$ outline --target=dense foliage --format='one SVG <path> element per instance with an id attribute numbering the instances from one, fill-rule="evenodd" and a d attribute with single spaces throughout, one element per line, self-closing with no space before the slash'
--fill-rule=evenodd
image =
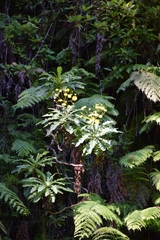
<path id="1" fill-rule="evenodd" d="M 130 1 L 122 0 L 79 0 L 30 0 L 16 1 L 1 0 L 0 5 L 0 163 L 0 239 L 12 240 L 93 239 L 114 239 L 123 240 L 160 239 L 160 173 L 159 169 L 160 151 L 160 114 L 159 110 L 160 104 L 160 8 L 158 0 L 134 0 Z"/>

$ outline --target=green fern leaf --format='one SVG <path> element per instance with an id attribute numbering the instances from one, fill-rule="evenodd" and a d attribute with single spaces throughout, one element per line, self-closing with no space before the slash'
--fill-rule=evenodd
<path id="1" fill-rule="evenodd" d="M 153 152 L 154 146 L 146 146 L 145 148 L 132 152 L 128 154 L 127 154 L 120 159 L 120 164 L 124 165 L 124 166 L 132 168 L 136 166 L 138 166 L 144 163 L 147 159 L 148 158 L 152 156 Z"/>
<path id="2" fill-rule="evenodd" d="M 19 198 L 16 193 L 15 193 L 6 187 L 6 185 L 2 183 L 0 183 L 0 199 L 4 199 L 5 202 L 8 202 L 9 206 L 16 209 L 16 211 L 23 215 L 29 215 L 30 213 L 29 211 L 23 203 Z"/>
<path id="3" fill-rule="evenodd" d="M 126 71 L 127 73 L 131 74 L 131 72 L 138 70 L 147 70 L 147 66 L 142 64 L 131 64 L 127 66 Z M 131 76 L 130 78 L 126 80 L 126 81 L 121 84 L 117 91 L 118 94 L 120 91 L 125 91 L 126 89 L 126 88 L 134 86 L 134 80 Z"/>
<path id="4" fill-rule="evenodd" d="M 29 142 L 19 139 L 16 139 L 13 143 L 12 147 L 12 151 L 14 151 L 18 154 L 17 155 L 22 157 L 27 156 L 32 153 L 35 153 L 36 150 L 35 149 Z"/>
<path id="5" fill-rule="evenodd" d="M 80 237 L 78 238 L 82 239 L 85 237 L 90 238 L 97 229 L 103 222 L 103 220 L 114 221 L 119 225 L 121 225 L 122 224 L 120 220 L 111 207 L 104 204 L 103 200 L 99 197 L 97 199 L 96 194 L 92 194 L 90 199 L 89 194 L 88 195 L 88 201 L 80 202 L 75 208 L 74 206 L 75 217 L 74 215 L 75 230 L 74 237 Z"/>
<path id="6" fill-rule="evenodd" d="M 143 122 L 144 122 L 148 123 L 155 122 L 160 125 L 160 112 L 155 112 L 154 114 L 149 116 L 145 118 Z"/>
<path id="7" fill-rule="evenodd" d="M 142 228 L 147 228 L 145 227 L 150 226 L 150 221 L 152 221 L 156 223 L 157 219 L 159 219 L 160 217 L 160 207 L 152 207 L 141 210 L 136 210 L 133 212 L 127 215 L 126 219 L 125 217 L 125 222 L 128 229 L 129 230 L 140 230 L 140 232 Z"/>
<path id="8" fill-rule="evenodd" d="M 0 29 L 6 28 L 4 27 L 8 25 L 6 24 L 9 20 L 7 14 L 1 13 L 0 14 Z"/>
<path id="9" fill-rule="evenodd" d="M 25 90 L 21 92 L 18 98 L 18 100 L 16 104 L 13 107 L 15 110 L 19 108 L 24 109 L 22 108 L 31 107 L 37 103 L 38 103 L 46 98 L 48 98 L 47 97 L 49 93 L 49 89 L 44 85 L 36 87 L 33 86 L 28 89 Z"/>
<path id="10" fill-rule="evenodd" d="M 158 197 L 154 202 L 155 205 L 160 205 L 160 197 Z"/>
<path id="11" fill-rule="evenodd" d="M 160 151 L 157 151 L 153 153 L 153 161 L 155 162 L 160 160 Z"/>
<path id="12" fill-rule="evenodd" d="M 147 70 L 148 66 L 143 64 L 131 64 L 128 66 L 127 67 L 126 71 L 129 73 L 134 72 L 132 71 L 136 71 L 139 70 L 137 71 L 143 70 Z"/>
<path id="13" fill-rule="evenodd" d="M 116 92 L 119 93 L 121 91 L 125 91 L 126 89 L 127 88 L 134 85 L 134 83 L 132 79 L 130 78 L 128 79 L 120 85 L 120 86 Z"/>
<path id="14" fill-rule="evenodd" d="M 129 238 L 124 234 L 120 231 L 114 228 L 110 227 L 104 227 L 100 228 L 94 232 L 94 235 L 93 240 L 103 240 L 101 239 L 106 240 L 129 240 Z"/>
<path id="15" fill-rule="evenodd" d="M 1 221 L 0 222 L 0 228 L 6 235 L 7 233 L 7 231 L 5 227 Z"/>
<path id="16" fill-rule="evenodd" d="M 155 102 L 160 101 L 160 77 L 159 77 L 153 73 L 142 71 L 133 72 L 130 77 L 134 82 L 138 89 L 142 91 L 146 96 L 149 99 Z"/>
<path id="17" fill-rule="evenodd" d="M 132 86 L 135 84 L 137 88 L 143 92 L 146 96 L 149 99 L 155 102 L 160 101 L 160 77 L 153 73 L 145 71 L 144 70 L 153 71 L 153 69 L 148 67 L 143 67 L 143 65 L 139 67 L 139 69 L 145 69 L 143 70 L 137 71 L 132 72 L 129 79 L 121 84 L 121 85 L 117 91 L 117 93 L 122 90 L 125 91 L 127 87 Z M 138 67 L 137 69 L 134 70 L 138 70 Z"/>
<path id="18" fill-rule="evenodd" d="M 146 222 L 142 219 L 140 213 L 142 213 L 138 210 L 135 210 L 135 211 L 131 213 L 128 215 L 127 216 L 125 219 L 126 227 L 127 225 L 128 230 L 141 230 L 141 229 L 146 227 Z"/>
<path id="19" fill-rule="evenodd" d="M 159 192 L 160 190 L 160 170 L 159 172 L 156 168 L 155 171 L 155 172 L 150 173 L 150 175 L 153 185 L 155 185 L 156 188 Z"/>

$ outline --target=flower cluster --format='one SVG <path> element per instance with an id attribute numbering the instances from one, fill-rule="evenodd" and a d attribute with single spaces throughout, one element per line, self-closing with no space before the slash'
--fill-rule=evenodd
<path id="1" fill-rule="evenodd" d="M 86 121 L 87 121 L 88 124 L 99 124 L 104 115 L 107 111 L 107 110 L 104 106 L 103 104 L 97 104 L 92 108 L 90 108 L 86 109 L 86 106 L 84 106 L 80 109 L 83 110 L 83 113 L 82 111 L 80 117 Z M 84 111 L 85 110 L 85 113 Z"/>
<path id="2" fill-rule="evenodd" d="M 63 107 L 67 107 L 70 108 L 77 100 L 77 94 L 72 92 L 74 91 L 70 90 L 72 89 L 66 88 L 64 90 L 56 88 L 55 91 L 51 92 L 54 94 L 54 102 L 59 105 Z"/>

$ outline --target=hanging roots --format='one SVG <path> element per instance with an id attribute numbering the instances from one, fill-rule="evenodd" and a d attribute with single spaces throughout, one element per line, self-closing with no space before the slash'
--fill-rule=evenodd
<path id="1" fill-rule="evenodd" d="M 75 164 L 74 168 L 74 172 L 75 176 L 73 177 L 75 177 L 74 190 L 75 193 L 80 194 L 81 192 L 82 178 L 81 180 L 82 176 L 82 172 L 83 174 L 84 172 L 83 160 L 81 152 L 79 149 L 79 148 L 74 146 L 71 153 L 71 157 L 73 161 L 74 165 Z"/>

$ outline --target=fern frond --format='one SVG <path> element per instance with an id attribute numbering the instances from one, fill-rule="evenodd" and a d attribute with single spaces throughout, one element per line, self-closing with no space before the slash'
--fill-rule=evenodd
<path id="1" fill-rule="evenodd" d="M 129 64 L 131 65 L 127 66 L 126 72 L 130 74 L 133 72 L 137 71 L 138 69 L 138 71 L 143 70 L 147 70 L 147 66 L 142 64 Z M 124 91 L 127 90 L 125 89 L 134 85 L 134 80 L 131 76 L 130 78 L 126 80 L 126 81 L 121 84 L 117 91 L 118 94 L 120 91 Z"/>
<path id="2" fill-rule="evenodd" d="M 143 182 L 139 182 L 139 184 L 135 190 L 131 189 L 130 190 L 129 195 L 132 200 L 131 203 L 132 201 L 134 205 L 135 203 L 139 208 L 143 209 L 141 208 L 147 207 L 148 202 L 150 195 L 150 191 L 149 187 L 148 187 L 143 184 L 141 183 Z M 132 186 L 135 187 L 134 184 Z M 131 187 L 131 185 L 129 186 Z M 138 185 L 138 182 L 137 183 Z"/>
<path id="3" fill-rule="evenodd" d="M 148 158 L 152 156 L 153 152 L 154 146 L 150 145 L 152 146 L 147 146 L 142 149 L 132 152 L 128 154 L 127 154 L 120 159 L 120 164 L 124 165 L 124 166 L 132 168 L 136 166 L 138 166 L 144 163 Z"/>
<path id="4" fill-rule="evenodd" d="M 7 231 L 5 227 L 1 221 L 0 222 L 0 228 L 6 235 L 7 233 Z"/>
<path id="5" fill-rule="evenodd" d="M 16 139 L 13 143 L 12 147 L 12 151 L 14 151 L 18 154 L 17 155 L 22 157 L 27 156 L 31 153 L 35 153 L 35 149 L 33 145 L 32 145 L 28 142 L 20 139 Z"/>
<path id="6" fill-rule="evenodd" d="M 150 225 L 150 221 L 155 222 L 160 218 L 160 207 L 152 207 L 141 210 L 136 210 L 133 212 L 127 215 L 127 217 L 125 219 L 125 223 L 129 231 L 130 230 L 134 230 L 132 231 L 138 230 L 142 230 L 140 229 L 145 228 Z"/>
<path id="7" fill-rule="evenodd" d="M 159 192 L 160 190 L 160 171 L 156 169 L 155 168 L 155 172 L 150 173 L 150 175 L 153 185 L 155 185 L 156 188 Z"/>
<path id="8" fill-rule="evenodd" d="M 114 212 L 112 207 L 105 205 L 102 204 L 103 201 L 100 201 L 100 198 L 96 199 L 98 198 L 95 197 L 96 195 L 92 195 L 92 200 L 85 201 L 80 203 L 74 208 L 75 212 L 74 220 L 75 226 L 75 230 L 74 237 L 78 237 L 81 239 L 83 239 L 85 237 L 89 238 L 92 236 L 94 231 L 103 223 L 103 219 L 107 220 L 108 221 L 113 221 L 120 225 L 122 224 L 119 218 Z M 95 200 L 94 201 L 94 196 L 95 198 Z"/>
<path id="9" fill-rule="evenodd" d="M 115 208 L 115 210 L 119 216 L 120 214 L 122 218 L 123 216 L 123 218 L 127 216 L 130 212 L 134 212 L 133 211 L 138 209 L 139 208 L 135 205 L 126 203 L 112 203 L 112 204 Z"/>
<path id="10" fill-rule="evenodd" d="M 100 228 L 94 232 L 94 235 L 93 240 L 103 240 L 101 239 L 106 240 L 129 240 L 129 238 L 124 234 L 120 231 L 114 228 L 110 227 L 104 227 Z"/>
<path id="11" fill-rule="evenodd" d="M 146 170 L 144 167 L 140 166 L 139 167 L 129 168 L 125 168 L 124 171 L 123 178 L 124 176 L 124 181 L 126 189 L 128 199 L 130 204 L 134 206 L 134 205 L 138 208 L 142 209 L 148 206 L 148 202 L 150 195 L 150 183 L 148 173 L 147 175 Z M 132 211 L 134 210 L 133 208 Z"/>
<path id="12" fill-rule="evenodd" d="M 132 79 L 130 78 L 128 79 L 120 85 L 120 86 L 116 92 L 119 93 L 121 91 L 125 91 L 126 89 L 127 88 L 134 85 L 134 83 Z"/>
<path id="13" fill-rule="evenodd" d="M 138 71 L 143 70 L 147 71 L 148 67 L 147 65 L 141 64 L 130 64 L 129 67 L 128 65 L 126 70 L 129 74 L 130 73 L 134 71 Z"/>
<path id="14" fill-rule="evenodd" d="M 4 28 L 6 26 L 6 22 L 9 21 L 7 14 L 1 13 L 0 14 L 0 29 Z"/>
<path id="15" fill-rule="evenodd" d="M 18 212 L 23 215 L 29 215 L 30 213 L 29 211 L 23 203 L 19 198 L 16 193 L 15 193 L 8 188 L 7 188 L 5 184 L 1 183 L 0 184 L 0 199 L 4 199 L 4 201 L 8 203 L 10 207 L 14 208 Z"/>
<path id="16" fill-rule="evenodd" d="M 146 96 L 149 99 L 155 102 L 160 101 L 160 77 L 159 77 L 153 73 L 142 71 L 137 71 L 132 73 L 130 78 L 133 79 L 134 82 L 138 89 L 142 91 Z"/>
<path id="17" fill-rule="evenodd" d="M 15 157 L 11 156 L 8 154 L 0 154 L 0 161 L 4 161 L 6 163 L 13 163 L 15 159 Z"/>
<path id="18" fill-rule="evenodd" d="M 36 87 L 33 86 L 28 89 L 25 90 L 21 92 L 18 98 L 18 99 L 17 103 L 13 106 L 15 110 L 19 108 L 24 109 L 22 108 L 31 107 L 35 104 L 38 103 L 46 98 L 47 98 L 47 97 L 49 93 L 49 89 L 44 85 Z"/>
<path id="19" fill-rule="evenodd" d="M 153 161 L 155 162 L 160 160 L 160 151 L 157 151 L 153 153 Z"/>
<path id="20" fill-rule="evenodd" d="M 156 205 L 160 205 L 160 194 L 159 197 L 155 199 L 154 200 L 154 204 Z"/>
<path id="21" fill-rule="evenodd" d="M 155 112 L 155 113 L 147 117 L 143 120 L 143 122 L 148 123 L 155 122 L 160 125 L 160 112 Z"/>
<path id="22" fill-rule="evenodd" d="M 125 91 L 127 87 L 132 86 L 133 86 L 133 82 L 136 86 L 136 87 L 146 95 L 146 97 L 154 102 L 160 101 L 160 77 L 153 73 L 149 72 L 147 72 L 150 71 L 148 67 L 146 68 L 148 71 L 144 71 L 146 69 L 143 66 L 139 68 L 142 69 L 144 69 L 144 70 L 137 71 L 133 71 L 131 74 L 129 79 L 122 83 L 118 90 L 117 89 L 117 93 L 122 90 Z"/>

